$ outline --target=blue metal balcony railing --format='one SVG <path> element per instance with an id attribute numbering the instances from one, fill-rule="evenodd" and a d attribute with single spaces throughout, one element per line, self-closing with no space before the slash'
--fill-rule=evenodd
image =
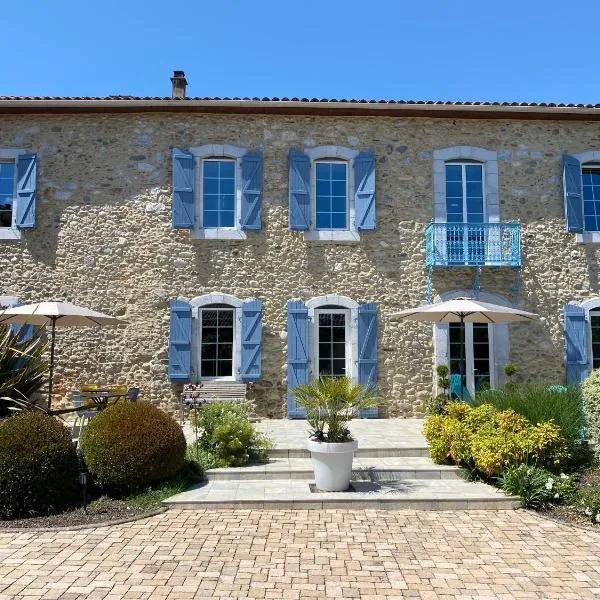
<path id="1" fill-rule="evenodd" d="M 458 266 L 493 266 L 516 267 L 521 267 L 520 223 L 483 223 L 479 224 L 465 223 L 431 223 L 426 227 L 426 266 L 431 267 L 440 266 L 447 267 Z"/>

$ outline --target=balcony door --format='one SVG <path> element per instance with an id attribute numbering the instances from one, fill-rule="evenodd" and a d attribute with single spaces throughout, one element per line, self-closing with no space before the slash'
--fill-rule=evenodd
<path id="1" fill-rule="evenodd" d="M 462 369 L 460 364 L 461 350 L 461 323 L 450 323 L 449 328 L 449 353 L 451 374 L 463 373 L 463 385 L 469 392 L 472 398 L 476 392 L 486 389 L 493 388 L 496 384 L 495 378 L 493 337 L 491 328 L 486 323 L 465 323 L 463 358 Z"/>
<path id="2" fill-rule="evenodd" d="M 484 187 L 484 164 L 464 161 L 445 163 L 447 230 L 447 259 L 450 264 L 485 264 L 485 230 L 482 224 L 486 221 Z"/>

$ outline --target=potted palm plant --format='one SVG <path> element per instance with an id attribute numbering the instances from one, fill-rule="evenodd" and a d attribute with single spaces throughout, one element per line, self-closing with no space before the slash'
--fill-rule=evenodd
<path id="1" fill-rule="evenodd" d="M 348 428 L 348 422 L 359 414 L 359 410 L 376 407 L 382 403 L 373 388 L 353 383 L 348 377 L 322 377 L 312 383 L 298 386 L 293 392 L 299 405 L 306 409 L 310 432 L 307 448 L 311 452 L 316 486 L 320 491 L 342 491 L 348 489 L 351 479 L 353 457 L 359 442 L 353 438 Z"/>

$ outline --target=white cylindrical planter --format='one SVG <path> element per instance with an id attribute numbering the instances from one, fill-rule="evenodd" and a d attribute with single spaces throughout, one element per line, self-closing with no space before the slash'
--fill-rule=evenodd
<path id="1" fill-rule="evenodd" d="M 318 490 L 327 491 L 344 491 L 348 489 L 351 480 L 353 459 L 354 453 L 358 447 L 358 441 L 354 440 L 342 443 L 330 443 L 311 440 L 308 440 L 307 447 L 311 454 L 315 478 L 315 483 Z"/>

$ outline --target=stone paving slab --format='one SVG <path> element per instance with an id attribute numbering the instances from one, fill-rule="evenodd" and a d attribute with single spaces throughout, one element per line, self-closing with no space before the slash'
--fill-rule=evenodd
<path id="1" fill-rule="evenodd" d="M 428 458 L 424 457 L 359 457 L 354 458 L 353 465 L 353 480 L 424 479 L 461 479 L 461 471 L 457 466 L 447 465 L 437 465 Z M 313 466 L 310 458 L 272 457 L 267 464 L 252 465 L 234 468 L 225 468 L 211 469 L 206 472 L 206 476 L 209 481 L 241 479 L 313 479 Z"/>
<path id="2" fill-rule="evenodd" d="M 284 508 L 316 508 L 333 506 L 339 508 L 413 508 L 435 510 L 445 509 L 490 508 L 515 508 L 516 501 L 495 488 L 484 484 L 455 480 L 423 480 L 357 481 L 353 482 L 354 492 L 311 492 L 309 480 L 292 479 L 278 480 L 264 479 L 210 481 L 164 500 L 165 505 L 193 509 L 204 505 L 266 509 L 271 507 Z"/>
<path id="3" fill-rule="evenodd" d="M 438 512 L 361 510 L 291 511 L 207 510 L 187 511 L 171 510 L 163 514 L 132 523 L 77 531 L 0 531 L 0 600 L 40 598 L 70 600 L 164 599 L 179 600 L 195 598 L 242 599 L 290 599 L 357 598 L 361 600 L 385 600 L 391 598 L 419 598 L 425 600 L 518 600 L 535 599 L 558 600 L 592 599 L 600 597 L 600 534 L 546 520 L 526 511 L 456 511 Z"/>
<path id="4" fill-rule="evenodd" d="M 357 419 L 350 422 L 349 426 L 353 435 L 359 442 L 359 448 L 379 449 L 396 448 L 419 448 L 426 447 L 426 443 L 422 433 L 423 419 Z M 272 439 L 275 445 L 275 449 L 296 450 L 305 450 L 309 431 L 307 422 L 303 420 L 275 419 L 265 419 L 255 424 L 258 430 L 264 433 Z M 195 433 L 189 421 L 184 424 L 183 428 L 187 441 L 192 442 L 195 438 Z"/>

